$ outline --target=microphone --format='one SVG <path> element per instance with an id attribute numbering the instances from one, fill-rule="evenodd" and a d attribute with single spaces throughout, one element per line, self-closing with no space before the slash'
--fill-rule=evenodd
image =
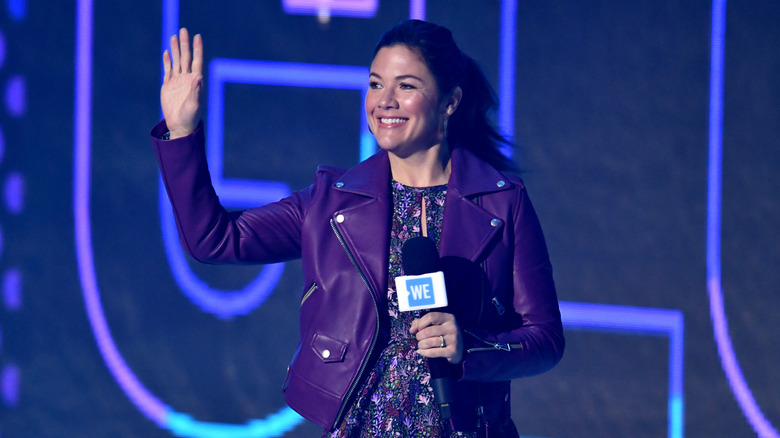
<path id="1" fill-rule="evenodd" d="M 406 275 L 395 278 L 396 287 L 400 311 L 420 310 L 446 307 L 448 304 L 445 283 L 438 252 L 434 241 L 427 237 L 415 237 L 407 240 L 402 247 L 401 256 L 402 266 Z M 439 407 L 442 418 L 450 419 L 452 415 L 450 403 L 454 401 L 454 393 L 449 371 L 449 364 L 445 358 L 429 358 L 428 362 L 431 378 L 430 383 L 433 389 L 434 401 Z"/>

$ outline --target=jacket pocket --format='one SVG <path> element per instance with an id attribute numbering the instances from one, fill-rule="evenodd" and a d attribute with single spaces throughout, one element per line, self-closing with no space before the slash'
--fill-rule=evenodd
<path id="1" fill-rule="evenodd" d="M 347 343 L 334 339 L 322 334 L 318 333 L 313 336 L 310 345 L 315 354 L 325 363 L 342 362 L 344 358 L 347 348 Z"/>

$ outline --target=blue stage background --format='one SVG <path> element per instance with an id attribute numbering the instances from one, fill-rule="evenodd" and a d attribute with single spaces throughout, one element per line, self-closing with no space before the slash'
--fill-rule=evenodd
<path id="1" fill-rule="evenodd" d="M 759 0 L 699 2 L 659 0 L 528 1 L 332 0 L 330 10 L 315 7 L 317 0 L 235 1 L 228 6 L 201 0 L 74 1 L 5 0 L 0 7 L 0 183 L 4 200 L 0 201 L 0 435 L 4 437 L 317 437 L 320 430 L 285 409 L 281 388 L 297 337 L 297 311 L 302 288 L 299 261 L 268 267 L 203 266 L 184 259 L 176 243 L 147 132 L 160 119 L 159 96 L 163 44 L 179 24 L 204 35 L 208 67 L 204 117 L 221 198 L 235 208 L 260 203 L 308 185 L 318 164 L 350 166 L 368 154 L 373 146 L 365 131 L 361 103 L 373 46 L 383 30 L 407 17 L 425 18 L 451 28 L 462 49 L 477 59 L 502 97 L 501 126 L 520 145 L 515 155 L 547 236 L 566 327 L 567 347 L 562 363 L 549 373 L 513 382 L 513 416 L 522 435 L 530 437 L 780 437 L 780 374 L 777 370 L 780 324 L 780 176 L 780 56 L 780 3 Z"/>

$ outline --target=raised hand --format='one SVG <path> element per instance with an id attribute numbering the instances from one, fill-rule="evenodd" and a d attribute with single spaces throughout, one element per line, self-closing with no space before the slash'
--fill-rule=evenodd
<path id="1" fill-rule="evenodd" d="M 203 43 L 200 34 L 194 35 L 191 52 L 188 32 L 185 27 L 179 30 L 179 37 L 171 36 L 171 52 L 165 51 L 163 55 L 164 77 L 161 89 L 161 104 L 163 115 L 172 139 L 186 136 L 193 132 L 198 125 L 200 105 L 199 99 L 203 83 L 202 71 L 203 67 Z"/>

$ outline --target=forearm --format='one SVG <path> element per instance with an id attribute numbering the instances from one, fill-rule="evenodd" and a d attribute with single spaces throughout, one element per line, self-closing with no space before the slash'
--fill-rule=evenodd
<path id="1" fill-rule="evenodd" d="M 162 178 L 172 205 L 182 245 L 187 253 L 197 260 L 212 263 L 267 263 L 297 258 L 299 252 L 298 234 L 292 201 L 288 200 L 263 207 L 239 212 L 228 212 L 222 207 L 212 185 L 206 160 L 204 131 L 202 122 L 191 135 L 167 141 L 160 138 L 167 128 L 162 121 L 152 131 L 152 140 L 160 167 Z"/>

